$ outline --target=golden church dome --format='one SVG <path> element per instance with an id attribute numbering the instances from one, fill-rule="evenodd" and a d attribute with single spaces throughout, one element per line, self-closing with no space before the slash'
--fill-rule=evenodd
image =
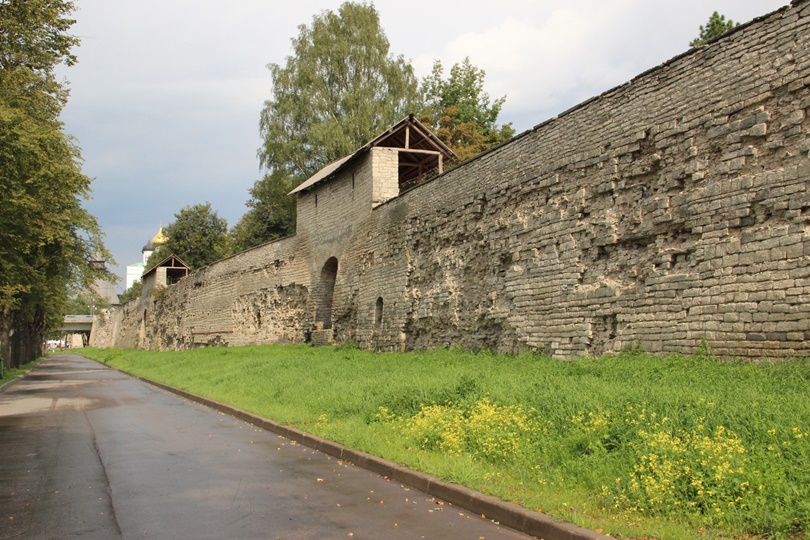
<path id="1" fill-rule="evenodd" d="M 159 245 L 165 244 L 168 240 L 167 236 L 164 234 L 163 229 L 161 224 L 159 231 L 152 239 L 152 244 L 156 247 Z"/>

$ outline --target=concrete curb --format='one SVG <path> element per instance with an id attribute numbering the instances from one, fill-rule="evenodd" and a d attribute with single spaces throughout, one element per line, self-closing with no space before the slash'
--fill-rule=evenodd
<path id="1" fill-rule="evenodd" d="M 4 383 L 0 383 L 0 392 L 3 392 L 25 377 L 25 374 L 24 374 L 20 376 L 9 380 Z"/>
<path id="2" fill-rule="evenodd" d="M 545 540 L 607 540 L 611 537 L 577 526 L 473 490 L 463 486 L 442 481 L 430 475 L 409 469 L 376 456 L 353 450 L 336 443 L 256 415 L 229 405 L 160 383 L 98 362 L 108 367 L 136 379 L 229 415 L 318 451 L 417 489 L 466 510 L 486 517 L 512 529 Z"/>

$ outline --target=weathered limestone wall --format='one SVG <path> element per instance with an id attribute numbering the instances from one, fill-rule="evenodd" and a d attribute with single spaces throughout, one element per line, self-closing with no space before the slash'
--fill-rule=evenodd
<path id="1" fill-rule="evenodd" d="M 213 344 L 227 344 L 237 345 L 272 342 L 303 342 L 305 330 L 310 328 L 308 255 L 305 246 L 295 236 L 250 250 L 195 272 L 166 289 L 122 306 L 96 322 L 91 339 L 94 346 L 128 348 L 167 349 L 182 349 Z"/>
<path id="2" fill-rule="evenodd" d="M 303 341 L 331 323 L 336 341 L 355 340 L 363 346 L 383 349 L 436 347 L 455 344 L 509 351 L 544 349 L 559 357 L 607 353 L 638 342 L 648 351 L 691 351 L 702 337 L 720 354 L 745 356 L 810 354 L 810 119 L 810 2 L 800 2 L 741 27 L 728 37 L 677 58 L 561 115 L 428 183 L 374 207 L 391 194 L 378 177 L 394 170 L 391 150 L 371 149 L 354 169 L 299 196 L 298 235 L 251 250 L 190 275 L 157 299 L 151 298 L 120 311 L 94 333 L 93 342 L 104 346 L 189 347 L 204 344 Z M 338 262 L 333 293 L 329 285 L 330 260 Z"/>
<path id="3" fill-rule="evenodd" d="M 237 345 L 274 342 L 303 342 L 309 340 L 313 331 L 324 325 L 317 317 L 322 293 L 320 276 L 326 260 L 338 256 L 340 261 L 333 303 L 345 311 L 352 300 L 342 291 L 342 256 L 347 250 L 357 224 L 371 217 L 372 169 L 376 164 L 375 155 L 387 153 L 370 152 L 354 170 L 327 184 L 318 193 L 308 192 L 299 195 L 297 235 L 249 250 L 192 273 L 175 284 L 157 293 L 147 292 L 140 300 L 131 302 L 96 322 L 91 339 L 94 346 L 131 348 L 180 349 L 219 344 Z"/>
<path id="4" fill-rule="evenodd" d="M 386 214 L 405 214 L 393 245 L 404 246 L 409 267 L 404 293 L 411 302 L 398 314 L 411 347 L 428 347 L 452 343 L 509 350 L 544 348 L 559 356 L 599 354 L 639 341 L 649 351 L 688 351 L 704 336 L 719 353 L 748 356 L 810 353 L 810 193 L 810 170 L 807 109 L 810 105 L 810 4 L 803 3 L 744 27 L 733 36 L 676 59 L 557 118 L 437 180 L 386 204 Z"/>

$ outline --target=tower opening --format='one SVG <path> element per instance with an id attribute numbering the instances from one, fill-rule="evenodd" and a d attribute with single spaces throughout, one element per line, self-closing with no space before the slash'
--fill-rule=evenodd
<path id="1" fill-rule="evenodd" d="M 332 328 L 332 307 L 334 290 L 338 267 L 338 260 L 334 257 L 330 257 L 323 266 L 321 272 L 318 295 L 316 299 L 317 303 L 316 312 L 316 322 L 321 323 L 323 329 L 328 329 Z"/>

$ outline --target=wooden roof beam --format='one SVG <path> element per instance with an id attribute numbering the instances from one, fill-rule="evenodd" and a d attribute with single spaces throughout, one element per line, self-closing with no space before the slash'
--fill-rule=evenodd
<path id="1" fill-rule="evenodd" d="M 438 151 L 430 150 L 426 150 L 411 148 L 409 149 L 399 149 L 400 152 L 415 154 L 439 155 L 442 155 L 442 153 Z"/>

